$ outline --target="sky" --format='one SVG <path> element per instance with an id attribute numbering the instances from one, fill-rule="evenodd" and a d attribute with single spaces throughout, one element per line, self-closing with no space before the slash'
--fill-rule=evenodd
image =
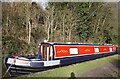
<path id="1" fill-rule="evenodd" d="M 43 7 L 44 10 L 48 5 L 48 0 L 32 0 L 32 2 L 36 2 Z"/>

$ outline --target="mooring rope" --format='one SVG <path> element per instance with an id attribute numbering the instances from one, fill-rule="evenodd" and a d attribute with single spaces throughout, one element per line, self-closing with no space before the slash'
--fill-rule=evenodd
<path id="1" fill-rule="evenodd" d="M 4 78 L 5 76 L 13 64 L 13 62 L 8 68 L 3 76 Z"/>
<path id="2" fill-rule="evenodd" d="M 14 61 L 12 63 L 8 68 L 3 76 L 4 78 L 5 76 L 8 72 L 12 65 L 15 64 L 16 60 L 17 57 L 15 57 Z"/>

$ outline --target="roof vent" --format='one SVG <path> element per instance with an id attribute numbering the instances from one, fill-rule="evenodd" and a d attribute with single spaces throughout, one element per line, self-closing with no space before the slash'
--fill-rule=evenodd
<path id="1" fill-rule="evenodd" d="M 67 44 L 71 44 L 71 42 L 67 42 Z"/>
<path id="2" fill-rule="evenodd" d="M 44 42 L 48 42 L 48 40 L 44 40 Z"/>

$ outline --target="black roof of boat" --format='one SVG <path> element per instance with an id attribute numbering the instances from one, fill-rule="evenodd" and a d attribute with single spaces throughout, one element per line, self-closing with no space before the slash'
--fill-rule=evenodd
<path id="1" fill-rule="evenodd" d="M 42 42 L 39 44 L 43 44 L 56 45 L 86 45 L 99 46 L 103 45 L 102 46 L 104 45 L 105 46 L 112 46 L 112 44 L 94 44 L 82 43 L 69 42 L 63 43 L 65 42 Z"/>

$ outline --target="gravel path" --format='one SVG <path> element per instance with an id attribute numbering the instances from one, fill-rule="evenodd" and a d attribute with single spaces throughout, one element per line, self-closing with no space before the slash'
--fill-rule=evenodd
<path id="1" fill-rule="evenodd" d="M 118 71 L 120 68 L 120 60 L 116 59 L 118 60 L 112 60 L 111 62 L 103 63 L 102 62 L 102 66 L 94 69 L 82 75 L 84 77 L 118 77 Z"/>

